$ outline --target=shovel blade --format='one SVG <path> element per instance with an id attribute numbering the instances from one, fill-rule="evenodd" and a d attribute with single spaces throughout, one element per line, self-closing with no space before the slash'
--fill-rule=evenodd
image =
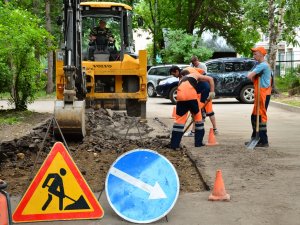
<path id="1" fill-rule="evenodd" d="M 256 138 L 251 138 L 251 140 L 249 142 L 246 147 L 248 148 L 246 149 L 253 150 L 258 143 L 260 139 L 260 137 L 254 137 Z"/>

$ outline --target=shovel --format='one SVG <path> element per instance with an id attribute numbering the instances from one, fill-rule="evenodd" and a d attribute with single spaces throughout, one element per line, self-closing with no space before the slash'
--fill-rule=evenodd
<path id="1" fill-rule="evenodd" d="M 73 201 L 75 203 L 72 203 L 68 205 L 63 209 L 65 210 L 69 210 L 86 209 L 90 209 L 89 205 L 88 204 L 82 195 L 76 200 L 64 194 L 64 198 L 65 197 Z M 49 188 L 51 186 L 47 185 L 45 185 Z"/>
<path id="2" fill-rule="evenodd" d="M 253 150 L 259 141 L 260 140 L 259 133 L 259 120 L 260 104 L 260 77 L 258 77 L 258 83 L 257 100 L 257 109 L 256 126 L 256 136 L 251 138 L 251 139 L 247 145 L 247 149 L 252 150 Z"/>
<path id="3" fill-rule="evenodd" d="M 193 118 L 192 119 L 186 128 L 185 128 L 183 133 L 185 133 L 190 127 L 194 121 Z M 202 108 L 206 108 L 204 107 L 212 100 L 207 100 L 203 106 Z"/>

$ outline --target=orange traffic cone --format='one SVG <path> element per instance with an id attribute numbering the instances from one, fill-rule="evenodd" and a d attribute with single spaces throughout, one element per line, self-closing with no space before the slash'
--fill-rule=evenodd
<path id="1" fill-rule="evenodd" d="M 173 107 L 172 118 L 175 119 L 176 119 L 176 106 Z"/>
<path id="2" fill-rule="evenodd" d="M 8 203 L 9 205 L 7 198 L 4 194 L 5 193 L 0 192 L 0 206 L 1 204 L 0 211 L 0 224 L 10 224 L 9 217 L 9 212 Z"/>
<path id="3" fill-rule="evenodd" d="M 225 187 L 224 184 L 222 177 L 222 173 L 221 170 L 217 170 L 216 175 L 216 177 L 214 186 L 213 191 L 209 196 L 208 200 L 215 201 L 229 201 L 230 199 L 230 195 L 226 193 Z"/>
<path id="4" fill-rule="evenodd" d="M 208 146 L 212 146 L 217 145 L 220 143 L 216 142 L 216 139 L 214 133 L 213 128 L 210 128 L 209 136 L 208 139 L 208 143 L 205 144 Z"/>

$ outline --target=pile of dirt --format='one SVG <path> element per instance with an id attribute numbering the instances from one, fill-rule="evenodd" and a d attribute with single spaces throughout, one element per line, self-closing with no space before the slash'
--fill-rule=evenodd
<path id="1" fill-rule="evenodd" d="M 108 110 L 87 110 L 86 117 L 87 136 L 80 140 L 74 140 L 68 139 L 65 144 L 78 168 L 93 191 L 98 192 L 103 190 L 107 172 L 112 164 L 119 156 L 128 151 L 135 149 L 149 149 L 154 150 L 163 155 L 173 164 L 177 171 L 180 181 L 181 191 L 186 192 L 196 192 L 205 190 L 199 176 L 198 172 L 184 148 L 180 151 L 169 150 L 165 147 L 169 141 L 170 132 L 166 126 L 156 118 L 146 123 L 136 118 L 127 116 L 123 112 L 119 113 Z M 53 122 L 50 117 L 48 120 L 32 129 L 29 133 L 21 138 L 0 142 L 0 152 L 1 156 L 0 167 L 0 178 L 6 181 L 9 185 L 7 191 L 13 195 L 21 195 L 25 191 L 24 187 L 28 187 L 31 181 L 44 161 L 56 140 L 51 129 Z"/>

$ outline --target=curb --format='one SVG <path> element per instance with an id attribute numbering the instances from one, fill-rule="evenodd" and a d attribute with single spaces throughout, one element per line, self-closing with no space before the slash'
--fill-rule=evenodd
<path id="1" fill-rule="evenodd" d="M 274 107 L 280 108 L 291 112 L 300 113 L 300 107 L 293 106 L 283 103 L 276 102 L 274 101 L 270 101 L 270 105 Z"/>

